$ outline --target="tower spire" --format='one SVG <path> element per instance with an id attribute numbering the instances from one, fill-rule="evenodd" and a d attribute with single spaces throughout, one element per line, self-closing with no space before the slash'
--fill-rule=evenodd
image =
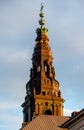
<path id="1" fill-rule="evenodd" d="M 48 29 L 44 27 L 46 21 L 45 21 L 44 17 L 45 13 L 43 11 L 44 6 L 41 2 L 41 7 L 39 17 L 40 15 L 39 25 L 40 23 L 40 28 L 37 28 L 36 30 L 37 36 L 41 36 L 41 34 L 46 34 L 47 36 L 48 30 Z"/>
<path id="2" fill-rule="evenodd" d="M 41 24 L 41 28 L 42 30 L 44 23 L 45 25 L 45 19 L 43 19 L 44 15 L 44 14 L 43 10 L 44 6 L 41 2 L 41 7 L 40 11 L 41 11 L 40 15 L 41 19 L 39 21 L 40 26 Z"/>
<path id="3" fill-rule="evenodd" d="M 26 85 L 26 95 L 24 103 L 22 104 L 23 110 L 23 123 L 32 121 L 33 117 L 38 115 L 39 114 L 50 114 L 58 116 L 62 116 L 63 114 L 63 104 L 64 100 L 61 96 L 60 88 L 59 83 L 55 78 L 55 70 L 53 64 L 53 57 L 49 43 L 49 39 L 47 35 L 48 29 L 44 27 L 45 23 L 44 16 L 43 7 L 44 7 L 42 3 L 39 16 L 40 14 L 40 18 L 39 22 L 40 26 L 36 31 L 37 35 L 35 42 L 36 40 L 35 48 L 34 46 L 34 51 L 32 57 L 32 66 L 30 70 L 30 78 Z"/>

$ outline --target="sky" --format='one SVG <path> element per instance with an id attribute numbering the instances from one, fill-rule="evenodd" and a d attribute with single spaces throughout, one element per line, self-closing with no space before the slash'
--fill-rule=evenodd
<path id="1" fill-rule="evenodd" d="M 21 105 L 24 101 L 24 98 L 26 94 L 26 90 L 25 88 L 26 84 L 29 79 L 32 55 L 35 44 L 36 33 L 35 32 L 39 25 L 38 21 L 39 19 L 40 8 L 41 2 L 44 4 L 44 8 L 46 24 L 45 26 L 49 29 L 48 35 L 52 52 L 54 59 L 53 64 L 55 68 L 56 75 L 56 79 L 60 82 L 60 88 L 62 92 L 62 96 L 65 100 L 64 107 L 64 115 L 70 115 L 72 111 L 81 110 L 84 106 L 84 0 L 28 0 L 0 0 L 0 130 L 16 130 L 20 129 L 23 121 L 23 115 Z"/>

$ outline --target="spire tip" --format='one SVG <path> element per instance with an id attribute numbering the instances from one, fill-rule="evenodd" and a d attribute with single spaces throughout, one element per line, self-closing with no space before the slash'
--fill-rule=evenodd
<path id="1" fill-rule="evenodd" d="M 42 12 L 44 7 L 43 3 L 41 3 L 41 7 L 40 11 Z"/>
<path id="2" fill-rule="evenodd" d="M 41 2 L 41 7 L 40 11 L 41 11 L 39 15 L 40 15 L 40 21 L 39 19 L 40 28 L 36 28 L 38 29 L 36 31 L 37 35 L 41 35 L 43 33 L 47 35 L 48 31 L 48 29 L 44 27 L 46 21 L 45 21 L 44 17 L 44 13 L 43 10 L 44 6 Z"/>

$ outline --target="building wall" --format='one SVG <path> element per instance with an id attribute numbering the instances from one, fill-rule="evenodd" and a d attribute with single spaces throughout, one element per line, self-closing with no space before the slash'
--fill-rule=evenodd
<path id="1" fill-rule="evenodd" d="M 76 121 L 70 126 L 69 130 L 84 130 L 84 117 L 82 117 L 82 118 Z"/>

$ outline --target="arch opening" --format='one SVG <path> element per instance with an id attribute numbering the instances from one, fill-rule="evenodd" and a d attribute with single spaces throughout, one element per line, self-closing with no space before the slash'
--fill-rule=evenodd
<path id="1" fill-rule="evenodd" d="M 45 115 L 52 115 L 52 111 L 50 109 L 46 109 L 48 110 L 45 110 Z"/>

